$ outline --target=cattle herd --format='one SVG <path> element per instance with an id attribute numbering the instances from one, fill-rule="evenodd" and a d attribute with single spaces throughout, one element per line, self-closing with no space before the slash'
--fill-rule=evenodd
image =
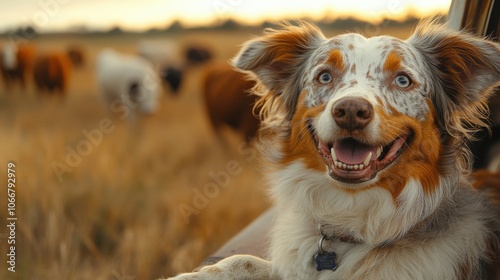
<path id="1" fill-rule="evenodd" d="M 202 87 L 201 91 L 209 120 L 217 136 L 221 126 L 230 126 L 248 142 L 255 136 L 260 122 L 253 112 L 255 98 L 248 93 L 255 83 L 248 80 L 244 74 L 235 71 L 227 62 L 214 62 L 212 50 L 204 46 L 193 44 L 181 47 L 173 42 L 164 42 L 142 41 L 137 44 L 135 54 L 125 54 L 109 48 L 101 49 L 97 55 L 95 66 L 96 81 L 104 104 L 109 110 L 115 110 L 120 106 L 127 106 L 132 118 L 138 114 L 153 114 L 158 108 L 161 88 L 174 95 L 179 92 L 188 68 L 202 67 L 201 83 Z M 87 63 L 88 58 L 84 46 L 73 44 L 66 47 L 65 51 L 40 51 L 32 43 L 13 44 L 7 43 L 0 47 L 0 64 L 4 95 L 8 95 L 16 87 L 23 89 L 27 87 L 28 82 L 33 81 L 36 92 L 41 96 L 58 96 L 62 98 L 72 93 L 68 90 L 72 74 Z"/>
<path id="2" fill-rule="evenodd" d="M 1 50 L 0 61 L 1 72 L 4 85 L 4 91 L 8 93 L 13 87 L 18 86 L 25 89 L 28 80 L 32 79 L 37 91 L 42 94 L 55 94 L 64 96 L 67 90 L 72 68 L 81 66 L 84 62 L 84 53 L 82 49 L 73 47 L 69 47 L 66 52 L 44 52 L 38 53 L 35 46 L 31 44 L 24 43 L 16 45 L 12 44 L 5 44 Z"/>

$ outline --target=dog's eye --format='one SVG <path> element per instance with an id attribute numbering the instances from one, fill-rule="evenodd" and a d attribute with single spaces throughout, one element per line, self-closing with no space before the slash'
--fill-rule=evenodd
<path id="1" fill-rule="evenodd" d="M 408 76 L 404 74 L 400 74 L 394 79 L 393 83 L 397 86 L 401 88 L 405 88 L 409 87 L 412 83 L 411 79 Z"/>
<path id="2" fill-rule="evenodd" d="M 320 83 L 325 84 L 331 82 L 333 78 L 332 78 L 331 74 L 327 72 L 322 72 L 324 73 L 321 73 L 318 79 Z"/>

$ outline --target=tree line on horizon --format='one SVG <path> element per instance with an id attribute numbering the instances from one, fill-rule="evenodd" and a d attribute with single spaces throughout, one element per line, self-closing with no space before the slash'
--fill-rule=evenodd
<path id="1" fill-rule="evenodd" d="M 173 33 L 195 31 L 226 30 L 235 30 L 253 28 L 261 29 L 271 27 L 276 27 L 280 21 L 286 21 L 296 25 L 300 20 L 311 21 L 307 19 L 293 20 L 265 21 L 257 25 L 245 25 L 233 19 L 228 19 L 220 23 L 211 25 L 194 27 L 184 27 L 180 21 L 176 21 L 164 28 L 154 27 L 144 31 L 130 31 L 118 26 L 114 26 L 106 30 L 92 30 L 83 25 L 76 26 L 69 28 L 65 31 L 51 32 L 42 32 L 33 26 L 20 26 L 15 29 L 5 31 L 0 36 L 11 36 L 26 37 L 29 33 L 30 39 L 39 35 L 72 35 L 76 34 L 85 35 L 114 35 L 132 33 L 146 34 L 165 33 Z M 393 27 L 413 26 L 422 19 L 412 16 L 408 16 L 405 20 L 401 21 L 390 19 L 385 19 L 379 23 L 375 23 L 354 18 L 341 18 L 333 20 L 312 21 L 324 30 L 330 28 L 352 30 L 356 28 L 362 28 L 368 25 L 376 26 Z M 438 15 L 438 17 L 444 17 L 444 15 Z"/>

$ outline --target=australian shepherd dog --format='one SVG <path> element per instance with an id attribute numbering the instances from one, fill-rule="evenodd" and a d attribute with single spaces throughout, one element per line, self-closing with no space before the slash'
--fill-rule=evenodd
<path id="1" fill-rule="evenodd" d="M 499 181 L 482 188 L 475 188 L 471 174 L 472 157 L 465 146 L 476 130 L 486 125 L 487 100 L 500 86 L 500 44 L 465 33 L 450 30 L 444 25 L 430 21 L 418 25 L 412 36 L 405 41 L 387 36 L 366 38 L 358 34 L 347 34 L 326 38 L 317 27 L 305 23 L 282 26 L 246 43 L 233 61 L 234 67 L 247 73 L 258 82 L 254 90 L 260 97 L 259 105 L 263 126 L 260 133 L 263 150 L 272 165 L 268 175 L 271 195 L 278 214 L 271 234 L 268 261 L 248 255 L 235 255 L 194 273 L 178 275 L 176 279 L 368 279 L 388 280 L 500 279 L 498 194 L 500 190 Z"/>

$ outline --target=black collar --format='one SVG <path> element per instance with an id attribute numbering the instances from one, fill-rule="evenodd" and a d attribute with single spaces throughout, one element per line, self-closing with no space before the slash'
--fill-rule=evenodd
<path id="1" fill-rule="evenodd" d="M 325 224 L 319 224 L 318 229 L 320 236 L 325 240 L 339 240 L 339 241 L 351 244 L 363 244 L 362 240 L 358 239 L 354 235 L 350 234 L 328 231 L 324 228 L 329 226 Z"/>

